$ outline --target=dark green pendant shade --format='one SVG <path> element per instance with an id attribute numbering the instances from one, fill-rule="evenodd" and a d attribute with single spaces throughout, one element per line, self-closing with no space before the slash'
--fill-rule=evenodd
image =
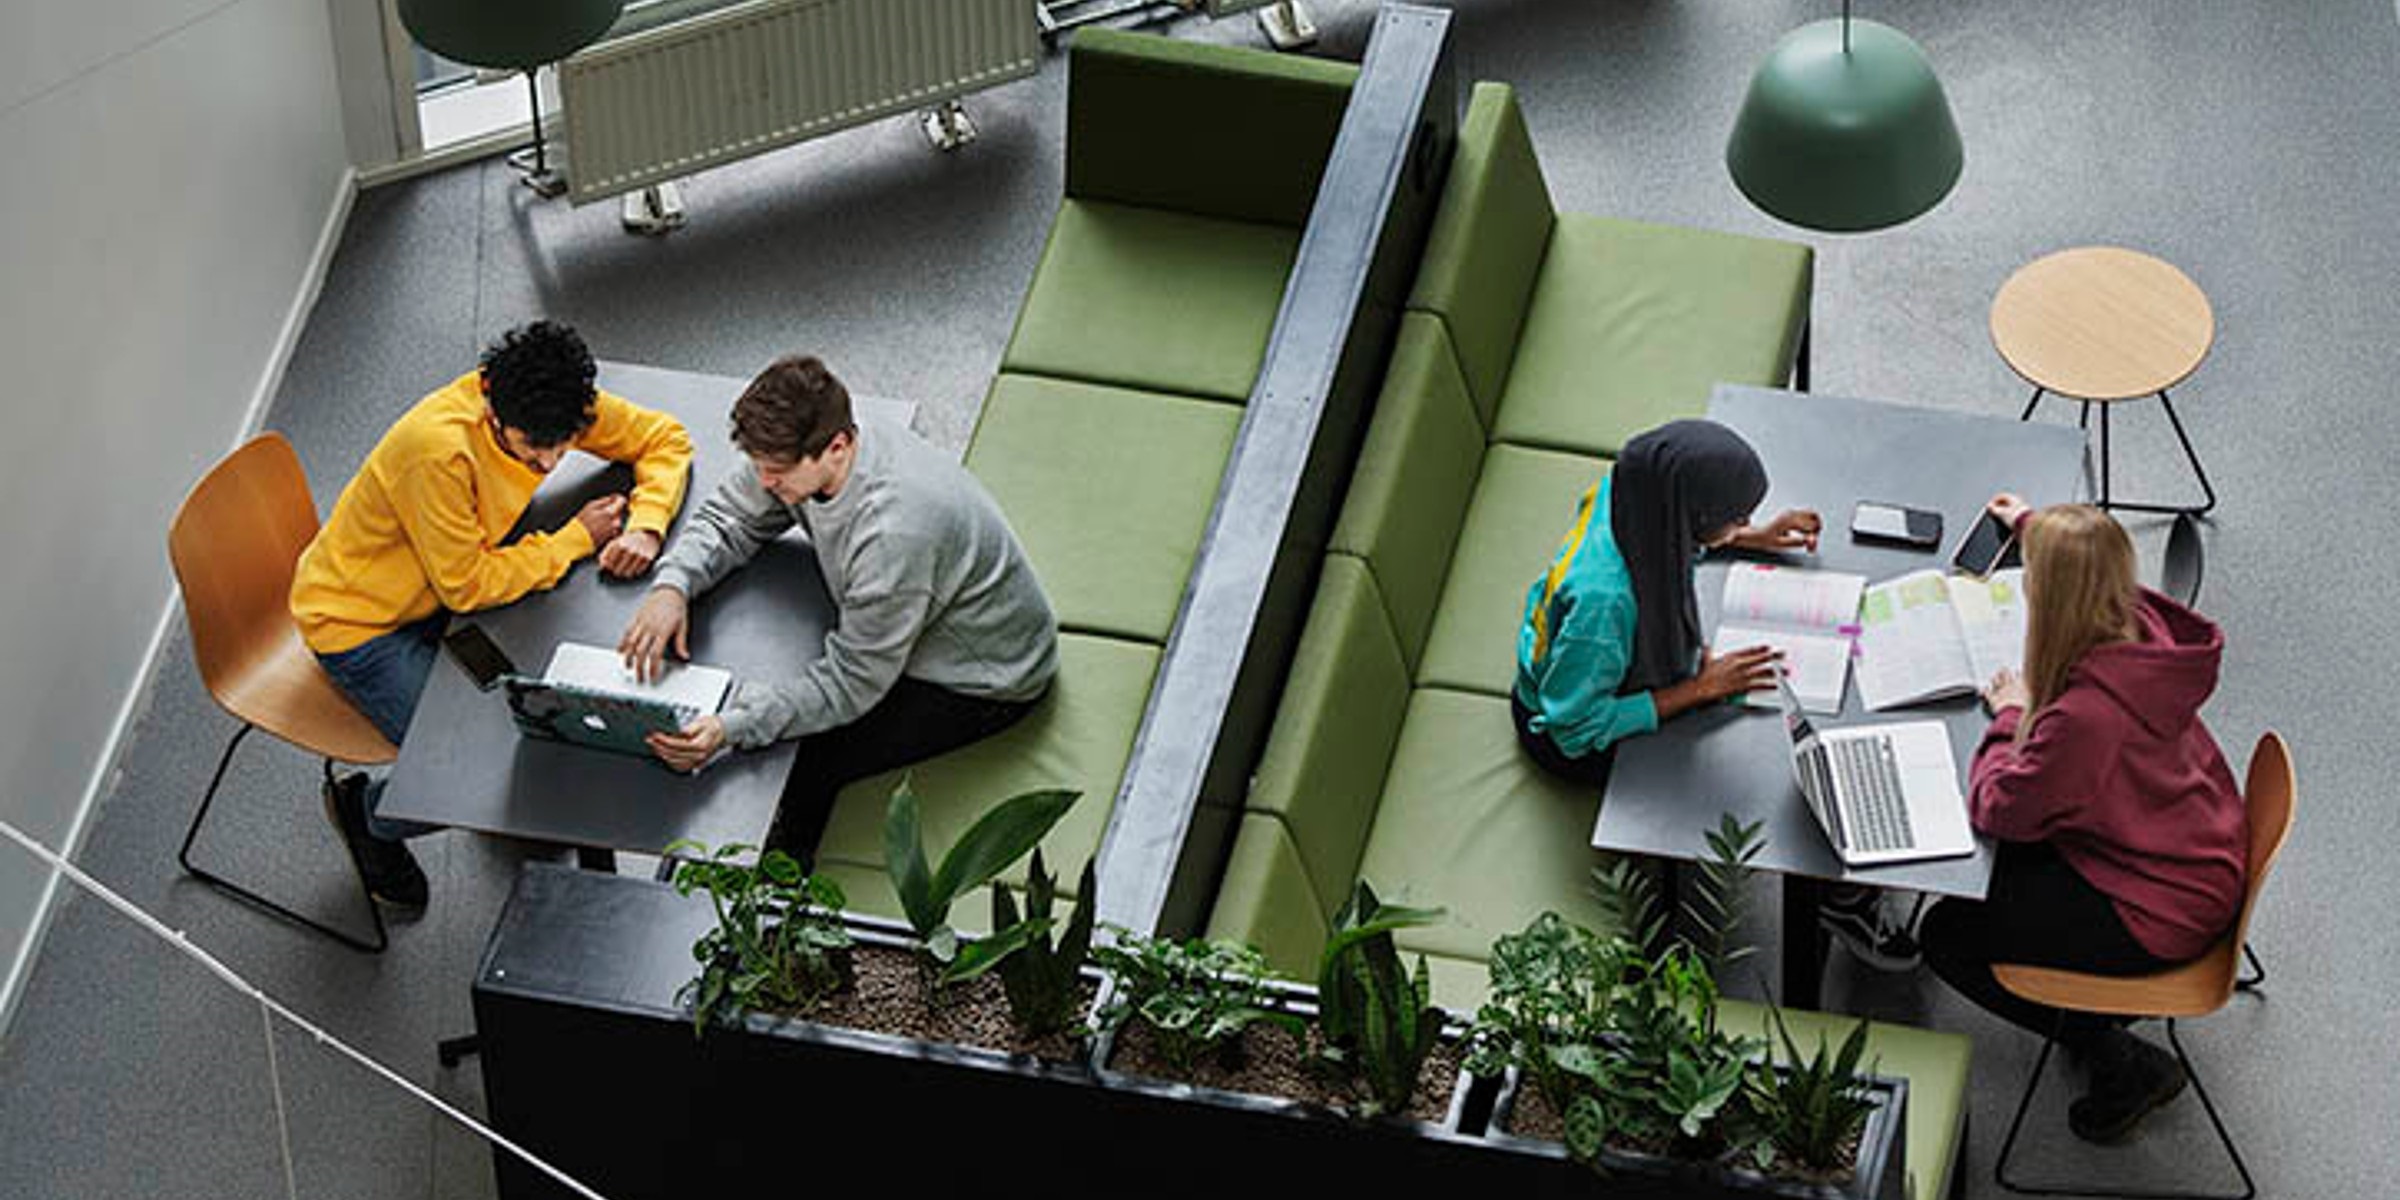
<path id="1" fill-rule="evenodd" d="M 468 66 L 522 70 L 559 61 L 597 40 L 618 18 L 625 0 L 399 0 L 398 11 L 404 27 L 421 45 L 441 56 Z"/>
<path id="2" fill-rule="evenodd" d="M 1921 47 L 1899 31 L 1871 21 L 1841 19 L 1815 22 L 1786 35 L 1757 69 L 1727 145 L 1726 162 L 1736 185 L 1758 208 L 1792 225 L 1832 232 L 1865 232 L 1903 223 L 1933 208 L 1951 190 L 1963 166 L 1963 148 L 1946 98 Z"/>

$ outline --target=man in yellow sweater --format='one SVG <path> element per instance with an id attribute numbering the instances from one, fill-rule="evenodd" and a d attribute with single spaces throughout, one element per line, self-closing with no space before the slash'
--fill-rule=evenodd
<path id="1" fill-rule="evenodd" d="M 595 389 L 596 365 L 580 337 L 567 326 L 541 320 L 510 331 L 484 354 L 479 368 L 419 401 L 379 441 L 298 563 L 289 602 L 302 636 L 339 687 L 394 744 L 403 738 L 430 670 L 448 614 L 490 609 L 555 585 L 577 561 L 596 552 L 602 571 L 627 578 L 648 572 L 684 493 L 692 450 L 687 433 L 676 419 Z M 402 840 L 429 829 L 374 817 L 380 789 L 353 773 L 328 790 L 327 807 L 376 899 L 405 908 L 426 903 L 427 881 Z M 634 467 L 634 493 L 597 498 L 561 527 L 501 544 L 525 511 L 540 480 L 573 448 Z"/>

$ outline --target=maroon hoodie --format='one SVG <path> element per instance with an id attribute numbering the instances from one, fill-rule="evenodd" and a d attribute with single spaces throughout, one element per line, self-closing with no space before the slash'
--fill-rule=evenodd
<path id="1" fill-rule="evenodd" d="M 2137 611 L 2140 640 L 2096 646 L 2071 668 L 2066 686 L 2021 744 L 2013 738 L 2024 712 L 2012 706 L 1995 717 L 1977 751 L 1971 774 L 1969 808 L 1976 829 L 2003 841 L 2052 843 L 2069 866 L 2112 901 L 2130 933 L 2150 952 L 2172 962 L 2197 957 L 2230 928 L 2245 892 L 2247 862 L 2246 806 L 2223 755 L 2197 714 L 2217 680 L 2224 637 L 2217 624 L 2146 588 Z"/>

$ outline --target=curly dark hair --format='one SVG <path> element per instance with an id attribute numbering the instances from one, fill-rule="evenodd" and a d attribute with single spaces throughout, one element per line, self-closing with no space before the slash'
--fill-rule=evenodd
<path id="1" fill-rule="evenodd" d="M 844 385 L 815 356 L 780 358 L 754 378 L 737 401 L 731 413 L 732 439 L 740 450 L 754 457 L 792 462 L 813 458 L 824 452 L 836 436 L 855 429 L 850 397 Z"/>
<path id="2" fill-rule="evenodd" d="M 481 356 L 481 369 L 489 403 L 502 425 L 519 430 L 534 446 L 546 448 L 568 442 L 594 421 L 596 364 L 584 342 L 571 327 L 543 319 L 509 330 Z"/>

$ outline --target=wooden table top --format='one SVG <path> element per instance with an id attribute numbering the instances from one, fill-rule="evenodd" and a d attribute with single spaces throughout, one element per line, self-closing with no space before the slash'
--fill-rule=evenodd
<path id="1" fill-rule="evenodd" d="M 2205 295 L 2181 270 L 2155 257 L 2122 247 L 2094 246 L 2059 251 L 2035 260 L 2016 271 L 1997 293 L 1990 315 L 1991 338 L 2005 362 L 2028 383 L 2063 396 L 2097 402 L 2149 396 L 2182 382 L 2200 365 L 2214 341 L 2213 313 Z"/>

